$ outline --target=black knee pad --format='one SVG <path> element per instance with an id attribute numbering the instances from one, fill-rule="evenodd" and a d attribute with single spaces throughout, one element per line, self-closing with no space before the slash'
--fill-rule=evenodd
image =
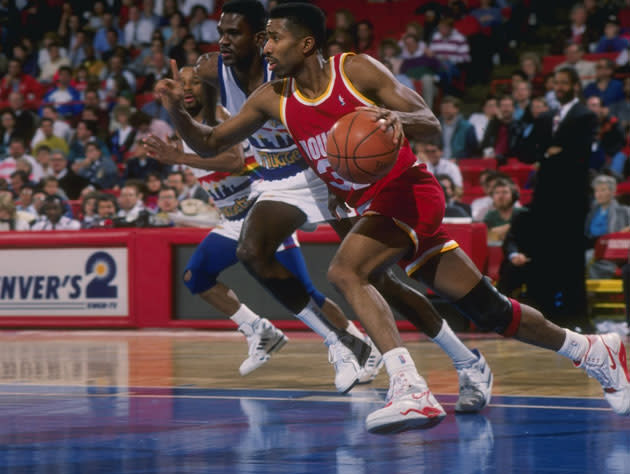
<path id="1" fill-rule="evenodd" d="M 453 304 L 482 330 L 487 331 L 494 331 L 507 337 L 513 336 L 518 329 L 520 321 L 520 306 L 518 302 L 510 299 L 502 294 L 491 284 L 487 278 L 483 277 L 473 289 L 466 295 Z"/>

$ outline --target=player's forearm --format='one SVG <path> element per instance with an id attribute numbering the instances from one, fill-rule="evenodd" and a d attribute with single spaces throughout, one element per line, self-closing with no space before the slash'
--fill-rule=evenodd
<path id="1" fill-rule="evenodd" d="M 440 134 L 441 132 L 441 127 L 439 121 L 429 109 L 419 112 L 397 112 L 398 115 L 402 123 L 405 134 L 408 138 L 416 140 Z"/>
<path id="2" fill-rule="evenodd" d="M 177 163 L 187 165 L 196 168 L 210 171 L 229 172 L 239 171 L 244 165 L 242 154 L 237 151 L 230 150 L 209 158 L 202 158 L 197 155 L 184 153 L 180 153 L 177 158 Z"/>
<path id="3" fill-rule="evenodd" d="M 213 128 L 195 121 L 182 106 L 177 106 L 169 110 L 169 114 L 177 131 L 182 138 L 196 153 L 202 157 L 213 156 L 218 152 L 213 142 L 212 137 Z"/>

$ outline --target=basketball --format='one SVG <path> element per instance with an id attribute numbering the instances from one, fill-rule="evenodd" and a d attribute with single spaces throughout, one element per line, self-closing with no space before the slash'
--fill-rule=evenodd
<path id="1" fill-rule="evenodd" d="M 384 133 L 380 128 L 379 123 L 374 121 L 371 112 L 357 111 L 344 116 L 337 121 L 330 131 L 327 138 L 327 154 L 328 160 L 334 170 L 343 178 L 354 183 L 365 184 L 375 182 L 387 174 L 395 164 L 400 146 L 393 143 L 394 133 L 390 126 Z"/>

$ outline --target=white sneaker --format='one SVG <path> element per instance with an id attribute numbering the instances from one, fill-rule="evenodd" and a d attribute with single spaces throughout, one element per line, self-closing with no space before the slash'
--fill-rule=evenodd
<path id="1" fill-rule="evenodd" d="M 265 318 L 261 318 L 252 324 L 245 323 L 239 326 L 238 330 L 246 336 L 249 349 L 248 351 L 249 355 L 240 366 L 239 371 L 242 376 L 246 375 L 250 373 L 261 366 L 269 360 L 271 354 L 281 349 L 286 343 L 288 339 L 281 330 L 277 329 L 272 323 Z"/>
<path id="2" fill-rule="evenodd" d="M 382 355 L 368 335 L 364 335 L 365 342 L 370 346 L 371 350 L 370 354 L 360 371 L 358 384 L 366 384 L 372 382 L 379 372 L 384 364 L 384 361 Z"/>
<path id="3" fill-rule="evenodd" d="M 630 415 L 630 377 L 627 366 L 625 346 L 617 332 L 600 335 L 588 335 L 589 348 L 581 362 L 575 363 L 576 367 L 584 368 L 588 376 L 599 381 L 604 390 L 604 396 L 614 412 L 621 415 Z"/>
<path id="4" fill-rule="evenodd" d="M 490 403 L 493 381 L 493 375 L 488 364 L 483 356 L 476 348 L 471 351 L 476 355 L 478 360 L 472 366 L 457 370 L 459 382 L 459 397 L 454 408 L 458 412 L 478 412 Z"/>
<path id="5" fill-rule="evenodd" d="M 396 433 L 412 429 L 425 429 L 438 425 L 447 414 L 429 390 L 424 379 L 413 370 L 405 370 L 399 372 L 392 377 L 389 390 L 386 399 L 386 406 L 371 413 L 366 417 L 366 426 L 369 432 L 380 434 Z"/>
<path id="6" fill-rule="evenodd" d="M 358 381 L 361 367 L 355 355 L 341 340 L 337 340 L 335 343 L 328 345 L 328 349 L 329 361 L 333 366 L 335 370 L 335 385 L 337 390 L 344 394 L 351 390 Z"/>

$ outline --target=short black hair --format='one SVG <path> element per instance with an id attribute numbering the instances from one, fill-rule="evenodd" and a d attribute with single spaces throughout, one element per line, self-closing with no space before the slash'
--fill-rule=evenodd
<path id="1" fill-rule="evenodd" d="M 272 9 L 269 16 L 270 19 L 286 19 L 293 26 L 306 31 L 307 35 L 311 35 L 315 38 L 316 49 L 321 49 L 325 45 L 326 37 L 326 18 L 324 12 L 318 7 L 308 3 L 296 2 L 294 3 L 280 4 Z"/>
<path id="2" fill-rule="evenodd" d="M 580 79 L 576 69 L 571 66 L 564 66 L 555 70 L 555 74 L 562 73 L 567 74 L 570 80 L 572 85 L 580 84 Z"/>
<path id="3" fill-rule="evenodd" d="M 242 15 L 254 32 L 259 32 L 265 29 L 267 18 L 267 14 L 265 8 L 261 2 L 257 0 L 231 0 L 223 5 L 222 9 L 222 13 L 230 13 Z"/>

